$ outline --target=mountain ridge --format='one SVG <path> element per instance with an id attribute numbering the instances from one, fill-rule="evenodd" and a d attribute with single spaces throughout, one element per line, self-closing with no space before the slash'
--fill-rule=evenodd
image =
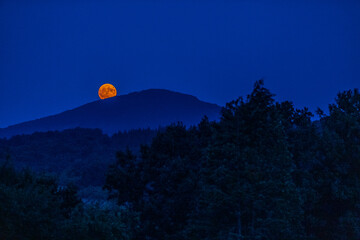
<path id="1" fill-rule="evenodd" d="M 104 133 L 111 134 L 121 131 L 143 128 L 155 128 L 167 125 L 174 122 L 182 122 L 186 125 L 194 125 L 198 123 L 205 114 L 211 120 L 219 120 L 221 107 L 215 104 L 202 101 L 196 97 L 191 95 L 164 89 L 148 89 L 146 90 L 138 91 L 102 100 L 98 100 L 84 104 L 78 107 L 52 115 L 24 122 L 6 127 L 0 129 L 0 137 L 9 137 L 21 134 L 30 134 L 34 132 L 42 132 L 67 129 L 79 127 L 88 128 L 100 128 Z"/>

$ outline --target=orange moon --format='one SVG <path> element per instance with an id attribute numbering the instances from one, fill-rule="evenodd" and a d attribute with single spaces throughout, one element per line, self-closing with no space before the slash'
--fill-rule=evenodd
<path id="1" fill-rule="evenodd" d="M 103 84 L 99 89 L 98 94 L 101 99 L 104 99 L 116 96 L 117 94 L 116 88 L 111 84 Z"/>

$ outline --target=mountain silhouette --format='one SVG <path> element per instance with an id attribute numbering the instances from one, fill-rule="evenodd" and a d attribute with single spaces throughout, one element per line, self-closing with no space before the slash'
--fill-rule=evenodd
<path id="1" fill-rule="evenodd" d="M 120 131 L 143 128 L 157 128 L 160 126 L 165 126 L 172 123 L 181 121 L 187 126 L 194 125 L 200 122 L 205 114 L 211 120 L 217 120 L 220 116 L 221 107 L 215 104 L 204 102 L 193 96 L 167 90 L 157 89 L 151 89 L 118 96 L 102 100 L 98 100 L 81 106 L 77 108 L 54 115 L 30 121 L 25 122 L 0 129 L 0 137 L 9 137 L 21 134 L 30 134 L 34 132 L 44 132 L 52 130 L 61 130 L 79 127 L 84 128 L 99 128 L 105 133 L 111 134 Z"/>

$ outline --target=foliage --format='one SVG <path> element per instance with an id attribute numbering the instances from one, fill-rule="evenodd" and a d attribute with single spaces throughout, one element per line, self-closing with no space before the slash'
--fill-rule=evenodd
<path id="1" fill-rule="evenodd" d="M 291 102 L 276 102 L 273 95 L 263 85 L 263 81 L 255 83 L 253 92 L 244 99 L 240 98 L 227 104 L 222 111 L 222 119 L 218 122 L 210 122 L 205 118 L 198 126 L 186 129 L 181 123 L 169 126 L 155 137 L 150 145 L 143 146 L 139 154 L 134 154 L 129 150 L 118 153 L 116 162 L 109 167 L 104 188 L 112 192 L 111 197 L 117 199 L 119 206 L 130 206 L 139 213 L 142 227 L 135 239 L 272 239 L 276 240 L 289 239 L 329 240 L 334 239 L 360 239 L 360 180 L 360 98 L 357 90 L 340 93 L 335 102 L 329 106 L 329 116 L 322 112 L 320 121 L 311 121 L 312 113 L 306 108 L 296 110 Z"/>
<path id="2" fill-rule="evenodd" d="M 77 196 L 76 189 L 72 186 L 62 187 L 58 186 L 54 178 L 46 175 L 36 175 L 28 170 L 24 170 L 20 172 L 16 172 L 14 168 L 5 163 L 0 168 L 0 239 L 14 240 L 19 239 L 27 240 L 38 239 L 70 240 L 73 239 L 102 239 L 106 240 L 121 239 L 132 239 L 132 234 L 136 229 L 136 215 L 127 209 L 118 207 L 110 209 L 105 209 L 95 206 L 89 206 L 83 205 Z"/>
<path id="3" fill-rule="evenodd" d="M 173 124 L 160 131 L 145 130 L 119 134 L 109 137 L 97 130 L 79 129 L 20 136 L 0 141 L 0 156 L 5 159 L 9 153 L 18 167 L 29 161 L 34 169 L 39 169 L 54 156 L 54 162 L 48 166 L 50 171 L 62 173 L 61 186 L 49 175 L 37 175 L 28 170 L 18 171 L 6 164 L 0 167 L 0 239 L 105 239 L 172 240 L 193 239 L 216 240 L 360 240 L 360 93 L 356 89 L 339 93 L 334 103 L 329 105 L 329 113 L 318 110 L 319 120 L 312 121 L 313 114 L 307 109 L 295 109 L 291 102 L 276 102 L 273 94 L 258 80 L 249 96 L 229 102 L 222 110 L 222 116 L 219 122 L 211 122 L 205 117 L 197 126 L 187 127 L 180 123 Z M 80 186 L 81 202 L 75 186 Z M 104 199 L 106 192 L 114 204 Z M 106 171 L 106 180 L 101 177 Z M 75 180 L 75 184 L 65 184 Z M 104 182 L 103 190 L 99 187 Z M 92 203 L 96 199 L 98 204 Z"/>

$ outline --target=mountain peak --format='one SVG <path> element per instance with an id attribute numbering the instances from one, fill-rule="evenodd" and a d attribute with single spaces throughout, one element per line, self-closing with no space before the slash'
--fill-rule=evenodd
<path id="1" fill-rule="evenodd" d="M 167 98 L 186 98 L 191 99 L 195 101 L 199 101 L 200 100 L 196 97 L 192 95 L 182 93 L 165 89 L 145 89 L 147 90 L 135 91 L 137 92 L 132 92 L 126 95 L 122 95 L 119 97 L 124 96 L 133 96 L 149 98 L 160 98 L 158 97 Z"/>
<path id="2" fill-rule="evenodd" d="M 203 116 L 207 115 L 210 120 L 217 120 L 220 115 L 220 106 L 202 101 L 191 95 L 181 93 L 163 89 L 148 89 L 102 100 L 98 100 L 58 114 L 14 125 L 0 130 L 0 137 L 8 137 L 19 134 L 29 134 L 35 132 L 42 132 L 52 130 L 60 130 L 79 127 L 88 128 L 98 128 L 110 134 L 120 131 L 143 128 L 156 128 L 176 122 L 182 122 L 186 125 L 194 125 L 200 122 Z"/>

